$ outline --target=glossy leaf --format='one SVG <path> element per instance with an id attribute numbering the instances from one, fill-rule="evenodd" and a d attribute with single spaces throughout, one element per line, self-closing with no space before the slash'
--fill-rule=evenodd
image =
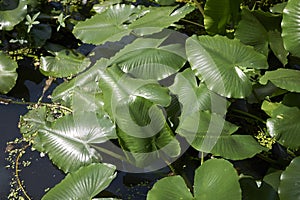
<path id="1" fill-rule="evenodd" d="M 282 174 L 280 178 L 280 183 L 278 191 L 281 200 L 292 200 L 299 199 L 300 197 L 300 157 L 295 157 L 290 164 Z"/>
<path id="2" fill-rule="evenodd" d="M 243 98 L 250 95 L 252 88 L 252 84 L 244 71 L 247 69 L 266 69 L 268 66 L 267 61 L 265 56 L 257 52 L 253 48 L 244 45 L 237 40 L 233 40 L 220 36 L 199 36 L 201 37 L 192 36 L 187 40 L 186 47 L 188 59 L 196 75 L 202 80 L 203 80 L 209 89 L 221 95 L 226 97 Z"/>
<path id="3" fill-rule="evenodd" d="M 238 181 L 239 179 L 238 175 L 236 171 L 231 163 L 225 160 L 221 159 L 212 159 L 205 162 L 195 171 L 194 188 L 194 193 L 195 199 L 204 200 L 220 200 L 229 198 L 233 200 L 241 200 L 241 191 L 240 186 Z"/>
<path id="4" fill-rule="evenodd" d="M 268 81 L 270 81 L 275 85 L 280 88 L 285 89 L 292 92 L 300 92 L 300 86 L 299 88 L 300 82 L 300 72 L 299 70 L 287 69 L 280 68 L 274 71 L 267 71 L 260 79 L 260 83 L 263 84 L 267 84 Z"/>
<path id="5" fill-rule="evenodd" d="M 294 56 L 300 57 L 300 35 L 299 31 L 300 25 L 299 13 L 300 9 L 300 1 L 298 0 L 289 0 L 287 4 L 283 11 L 282 28 L 282 35 L 284 44 L 286 49 L 291 52 Z"/>
<path id="6" fill-rule="evenodd" d="M 281 33 L 276 30 L 277 31 L 270 31 L 268 32 L 269 44 L 271 49 L 275 55 L 280 61 L 283 65 L 285 65 L 289 62 L 288 61 L 287 57 L 289 53 L 284 47 L 283 42 L 283 38 L 281 37 Z"/>
<path id="7" fill-rule="evenodd" d="M 9 31 L 13 29 L 15 25 L 16 25 L 22 21 L 27 13 L 27 0 L 19 0 L 19 3 L 17 7 L 13 9 L 4 10 L 0 10 L 0 30 L 4 30 Z"/>
<path id="8" fill-rule="evenodd" d="M 300 112 L 299 108 L 295 107 L 289 107 L 282 104 L 276 103 L 270 103 L 266 101 L 262 104 L 262 108 L 271 118 L 268 119 L 266 124 L 268 129 L 269 134 L 273 137 L 275 137 L 278 142 L 284 146 L 293 149 L 298 149 L 300 146 L 300 136 L 299 131 L 300 125 L 298 122 L 298 120 L 300 116 Z"/>
<path id="9" fill-rule="evenodd" d="M 168 27 L 173 23 L 180 20 L 182 18 L 187 14 L 193 11 L 194 7 L 187 5 L 175 10 L 176 7 L 158 7 L 160 8 L 152 7 L 147 8 L 143 7 L 135 7 L 131 5 L 117 4 L 118 5 L 111 6 L 104 11 L 83 22 L 79 22 L 74 28 L 73 32 L 76 37 L 87 43 L 102 44 L 108 41 L 118 41 L 123 37 L 133 32 L 139 36 L 148 35 L 159 32 L 164 28 Z"/>
<path id="10" fill-rule="evenodd" d="M 42 200 L 65 199 L 90 199 L 95 196 L 107 187 L 108 187 L 112 180 L 116 177 L 115 168 L 114 166 L 106 164 L 102 164 L 98 163 L 96 164 L 94 163 L 87 166 L 82 167 L 73 173 L 68 174 L 64 179 L 53 188 L 49 191 L 43 196 Z"/>
<path id="11" fill-rule="evenodd" d="M 116 63 L 124 72 L 129 73 L 138 78 L 147 79 L 152 79 L 159 80 L 167 77 L 175 73 L 184 65 L 186 61 L 185 48 L 184 44 L 187 37 L 184 35 L 175 31 L 165 29 L 164 31 L 157 34 L 152 35 L 146 38 L 139 38 L 129 44 L 112 58 L 111 61 L 112 63 Z M 176 40 L 176 43 L 169 44 L 171 43 L 167 42 L 172 40 Z"/>
<path id="12" fill-rule="evenodd" d="M 170 177 L 162 178 L 155 183 L 152 189 L 148 192 L 147 196 L 147 200 L 154 200 L 161 199 L 168 200 L 181 199 L 188 200 L 192 200 L 194 199 L 192 195 L 186 185 L 184 179 L 180 176 L 172 176 Z"/>
<path id="13" fill-rule="evenodd" d="M 88 67 L 90 63 L 90 61 L 84 56 L 79 53 L 76 53 L 71 50 L 63 50 L 58 52 L 54 52 L 54 57 L 51 56 L 41 57 L 41 63 L 40 70 L 43 74 L 47 76 L 58 77 L 65 77 L 72 76 L 82 71 Z"/>
<path id="14" fill-rule="evenodd" d="M 4 93 L 4 94 L 8 92 L 13 88 L 16 83 L 16 80 L 18 75 L 16 71 L 16 70 L 18 66 L 16 62 L 6 55 L 0 51 L 0 93 Z"/>
<path id="15" fill-rule="evenodd" d="M 102 143 L 112 138 L 116 138 L 115 133 L 114 125 L 107 116 L 98 116 L 94 113 L 88 113 L 82 113 L 82 116 L 74 115 L 68 115 L 58 119 L 53 124 L 46 123 L 46 125 L 39 128 L 37 138 L 39 142 L 39 146 L 35 146 L 39 151 L 47 153 L 52 162 L 65 172 L 74 171 L 83 166 L 95 161 L 99 161 L 100 155 L 91 145 L 97 143 Z M 95 118 L 97 123 L 95 125 Z"/>
<path id="16" fill-rule="evenodd" d="M 238 127 L 224 120 L 221 116 L 207 112 L 200 111 L 190 115 L 191 116 L 186 117 L 176 131 L 182 136 L 186 138 L 189 143 L 196 149 L 207 153 L 211 153 L 215 155 L 234 160 L 239 160 L 252 157 L 256 154 L 266 149 L 258 144 L 258 143 L 252 136 L 248 135 L 238 135 L 236 134 L 232 135 L 238 128 Z"/>

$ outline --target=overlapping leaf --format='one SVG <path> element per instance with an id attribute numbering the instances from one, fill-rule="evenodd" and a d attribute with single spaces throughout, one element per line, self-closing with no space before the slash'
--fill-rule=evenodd
<path id="1" fill-rule="evenodd" d="M 6 93 L 10 91 L 13 87 L 15 85 L 18 74 L 17 74 L 16 70 L 18 66 L 16 62 L 6 55 L 0 51 L 0 93 Z"/>
<path id="2" fill-rule="evenodd" d="M 286 147 L 294 149 L 298 149 L 300 146 L 300 136 L 299 131 L 300 125 L 298 121 L 300 117 L 300 112 L 299 108 L 295 107 L 289 107 L 279 103 L 270 103 L 265 101 L 262 105 L 262 108 L 271 118 L 268 119 L 266 124 L 268 129 L 269 134 L 273 137 L 281 144 Z"/>
<path id="3" fill-rule="evenodd" d="M 265 56 L 257 52 L 253 48 L 244 45 L 238 41 L 219 36 L 199 36 L 201 37 L 192 36 L 187 40 L 186 44 L 187 56 L 192 68 L 200 79 L 203 80 L 209 89 L 225 97 L 243 98 L 251 94 L 252 84 L 244 71 L 248 68 L 253 69 L 266 69 L 268 66 L 267 61 Z"/>
<path id="4" fill-rule="evenodd" d="M 116 176 L 115 167 L 111 165 L 98 163 L 96 164 L 94 163 L 87 166 L 82 167 L 73 173 L 68 174 L 64 179 L 53 188 L 49 191 L 43 196 L 42 200 L 65 199 L 90 199 L 106 188 Z"/>

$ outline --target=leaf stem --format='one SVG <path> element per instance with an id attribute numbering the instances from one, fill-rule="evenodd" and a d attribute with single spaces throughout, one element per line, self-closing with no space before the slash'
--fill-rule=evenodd
<path id="1" fill-rule="evenodd" d="M 33 102 L 17 101 L 7 98 L 0 97 L 0 104 L 5 104 L 5 105 L 9 104 L 26 105 L 37 105 L 46 106 L 54 108 L 56 108 L 54 107 L 59 108 L 65 110 L 69 112 L 73 112 L 73 110 L 65 106 L 51 103 L 39 102 L 37 103 Z"/>
<path id="2" fill-rule="evenodd" d="M 195 25 L 200 27 L 204 28 L 204 26 L 200 24 L 189 20 L 183 19 L 181 19 L 181 21 Z"/>
<path id="3" fill-rule="evenodd" d="M 201 5 L 197 0 L 193 0 L 193 1 L 198 9 L 204 18 L 204 15 L 205 17 L 204 11 Z"/>
<path id="4" fill-rule="evenodd" d="M 233 109 L 231 110 L 237 113 L 242 114 L 251 118 L 259 121 L 265 124 L 266 124 L 266 121 L 256 116 L 244 111 L 236 109 Z"/>
<path id="5" fill-rule="evenodd" d="M 25 190 L 20 180 L 19 175 L 19 160 L 22 156 L 24 152 L 26 149 L 27 148 L 31 145 L 29 144 L 28 144 L 22 148 L 19 153 L 16 159 L 15 166 L 15 175 L 17 182 L 25 197 L 29 200 L 31 200 L 31 199 Z"/>
<path id="6" fill-rule="evenodd" d="M 116 153 L 109 150 L 96 145 L 90 145 L 94 148 L 104 153 L 113 157 L 122 161 L 126 161 L 126 158 L 121 155 Z"/>

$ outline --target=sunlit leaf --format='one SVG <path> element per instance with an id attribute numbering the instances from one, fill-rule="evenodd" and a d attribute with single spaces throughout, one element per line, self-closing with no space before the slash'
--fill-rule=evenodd
<path id="1" fill-rule="evenodd" d="M 68 174 L 64 179 L 53 188 L 49 191 L 43 196 L 42 200 L 65 199 L 90 199 L 106 188 L 116 176 L 115 167 L 111 165 L 98 163 L 96 164 L 94 163 L 87 166 L 82 167 L 73 173 Z"/>
<path id="2" fill-rule="evenodd" d="M 52 56 L 41 57 L 41 63 L 40 70 L 43 74 L 47 76 L 58 77 L 66 77 L 74 75 L 82 71 L 88 67 L 90 63 L 90 61 L 83 55 L 79 53 L 75 52 L 71 50 L 63 50 L 58 52 L 54 52 L 54 57 Z"/>
<path id="3" fill-rule="evenodd" d="M 12 9 L 4 10 L 1 9 L 0 12 L 0 30 L 4 30 L 9 31 L 13 29 L 15 25 L 16 25 L 22 21 L 27 13 L 27 0 L 19 0 L 18 6 L 16 8 Z M 1 1 L 0 3 L 2 3 Z"/>
<path id="4" fill-rule="evenodd" d="M 243 98 L 251 94 L 252 84 L 244 71 L 247 69 L 265 69 L 268 67 L 267 60 L 265 56 L 257 52 L 253 48 L 244 45 L 237 40 L 233 40 L 220 36 L 201 36 L 199 37 L 193 36 L 188 39 L 186 44 L 187 56 L 192 68 L 200 79 L 203 80 L 209 89 L 221 95 L 226 97 Z"/>
<path id="5" fill-rule="evenodd" d="M 4 93 L 4 94 L 8 92 L 13 88 L 16 83 L 16 80 L 18 75 L 16 71 L 16 70 L 18 66 L 16 62 L 6 55 L 0 51 L 0 93 Z"/>

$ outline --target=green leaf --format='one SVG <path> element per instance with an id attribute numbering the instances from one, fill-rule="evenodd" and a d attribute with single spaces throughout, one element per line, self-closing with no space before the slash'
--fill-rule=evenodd
<path id="1" fill-rule="evenodd" d="M 79 22 L 74 28 L 73 33 L 76 37 L 84 42 L 89 43 L 98 44 L 102 44 L 108 41 L 118 41 L 123 37 L 133 32 L 134 34 L 139 36 L 148 35 L 159 32 L 164 28 L 168 27 L 174 22 L 178 21 L 186 15 L 194 10 L 193 6 L 186 5 L 176 10 L 175 11 L 176 7 L 139 7 L 135 7 L 131 5 L 117 4 L 118 5 L 111 6 L 104 11 L 83 22 Z"/>
<path id="2" fill-rule="evenodd" d="M 200 111 L 192 114 L 184 119 L 180 126 L 176 130 L 181 136 L 185 137 L 190 144 L 196 149 L 207 153 L 211 153 L 215 155 L 234 160 L 239 160 L 252 157 L 256 154 L 266 149 L 258 144 L 258 143 L 252 136 L 248 135 L 232 135 L 238 128 L 238 127 L 224 120 L 221 116 L 207 112 Z"/>
<path id="3" fill-rule="evenodd" d="M 268 32 L 269 44 L 271 49 L 275 55 L 280 61 L 283 65 L 285 65 L 289 62 L 288 61 L 287 57 L 289 53 L 284 47 L 283 42 L 283 38 L 281 37 L 281 33 L 276 30 L 277 31 L 270 31 Z"/>
<path id="4" fill-rule="evenodd" d="M 289 0 L 287 4 L 283 11 L 283 17 L 281 27 L 282 25 L 282 35 L 285 48 L 289 51 L 295 56 L 300 57 L 300 31 L 299 33 L 300 25 L 299 13 L 300 7 L 300 0 Z"/>
<path id="5" fill-rule="evenodd" d="M 300 197 L 300 157 L 295 157 L 290 164 L 282 174 L 280 178 L 281 180 L 279 187 L 279 191 L 278 189 L 279 195 L 281 200 L 292 200 L 299 199 Z"/>
<path id="6" fill-rule="evenodd" d="M 252 90 L 252 84 L 244 71 L 250 68 L 249 70 L 258 69 L 265 69 L 268 67 L 267 60 L 265 56 L 257 52 L 253 48 L 244 45 L 237 40 L 233 40 L 217 35 L 213 37 L 209 36 L 201 36 L 199 37 L 193 36 L 187 39 L 186 45 L 187 55 L 192 68 L 198 77 L 203 80 L 209 89 L 225 97 L 242 98 L 250 95 Z"/>
<path id="7" fill-rule="evenodd" d="M 146 35 L 147 35 L 159 32 L 164 28 L 166 28 L 173 24 L 173 23 L 178 21 L 186 15 L 191 12 L 195 9 L 194 6 L 192 6 L 188 4 L 185 5 L 177 9 L 176 10 L 177 6 L 173 7 L 168 6 L 164 7 L 151 7 L 146 11 L 145 15 L 135 21 L 132 22 L 128 27 L 133 30 L 134 33 L 141 36 Z"/>
<path id="8" fill-rule="evenodd" d="M 88 67 L 90 63 L 89 59 L 79 53 L 75 52 L 71 50 L 63 50 L 58 52 L 54 52 L 54 57 L 50 56 L 43 57 L 42 55 L 40 62 L 41 62 L 40 70 L 45 76 L 60 77 L 65 77 L 72 76 L 82 71 Z"/>
<path id="9" fill-rule="evenodd" d="M 175 73 L 184 65 L 186 61 L 185 48 L 184 44 L 187 37 L 179 32 L 174 31 L 165 29 L 165 30 L 159 33 L 152 35 L 147 38 L 139 38 L 134 41 L 126 46 L 111 59 L 111 63 L 116 63 L 124 72 L 129 73 L 138 78 L 147 79 L 152 79 L 159 80 L 167 77 Z M 176 39 L 176 43 L 169 44 L 168 41 Z"/>
<path id="10" fill-rule="evenodd" d="M 265 101 L 262 105 L 262 108 L 271 118 L 268 119 L 266 124 L 269 134 L 273 137 L 281 144 L 286 147 L 293 149 L 298 149 L 300 146 L 300 135 L 298 130 L 300 129 L 300 123 L 299 125 L 298 120 L 300 117 L 300 112 L 299 108 L 295 107 L 289 107 L 282 104 L 276 103 L 269 103 Z"/>
<path id="11" fill-rule="evenodd" d="M 226 0 L 221 3 L 223 4 L 220 4 L 220 2 L 216 0 L 209 0 L 205 3 L 204 10 L 204 23 L 206 31 L 211 34 L 217 34 L 217 33 L 221 34 L 225 34 L 226 25 L 230 19 L 230 0 Z"/>
<path id="12" fill-rule="evenodd" d="M 287 3 L 288 2 L 281 2 L 283 3 L 278 3 L 271 7 L 270 6 L 270 11 L 273 13 L 278 13 L 282 14 L 285 7 L 286 7 Z"/>
<path id="13" fill-rule="evenodd" d="M 0 30 L 4 30 L 9 31 L 13 29 L 15 25 L 19 24 L 25 17 L 25 16 L 27 13 L 27 0 L 19 0 L 19 3 L 17 7 L 13 9 L 6 10 L 2 9 L 0 11 Z"/>
<path id="14" fill-rule="evenodd" d="M 105 11 L 95 15 L 91 18 L 84 21 L 76 24 L 73 30 L 73 34 L 79 39 L 86 43 L 101 44 L 105 43 L 107 41 L 116 41 L 120 40 L 124 36 L 128 35 L 132 31 L 127 27 L 126 23 L 131 18 L 135 19 L 141 12 L 141 10 L 139 7 L 135 7 L 131 5 L 118 4 L 109 7 Z"/>
<path id="15" fill-rule="evenodd" d="M 65 199 L 91 199 L 107 187 L 108 187 L 112 180 L 116 177 L 115 168 L 114 166 L 106 164 L 102 164 L 98 163 L 96 164 L 94 163 L 87 166 L 82 167 L 73 173 L 68 174 L 62 181 L 49 191 L 43 196 L 42 200 Z"/>
<path id="16" fill-rule="evenodd" d="M 285 89 L 292 92 L 300 92 L 300 86 L 299 88 L 300 82 L 300 70 L 286 69 L 281 68 L 274 71 L 268 71 L 260 78 L 259 82 L 262 84 L 267 84 L 268 81 L 270 81 L 276 86 L 280 88 Z"/>
<path id="17" fill-rule="evenodd" d="M 173 85 L 169 87 L 170 91 L 174 94 L 177 95 L 178 99 L 182 106 L 181 114 L 180 118 L 180 122 L 183 122 L 186 117 L 192 114 L 201 110 L 203 111 L 207 110 L 211 112 L 217 113 L 221 115 L 225 114 L 227 110 L 228 103 L 226 99 L 222 97 L 207 89 L 206 85 L 202 83 L 198 86 L 196 80 L 195 76 L 191 69 L 188 69 L 183 72 L 177 73 Z"/>
<path id="18" fill-rule="evenodd" d="M 168 200 L 181 199 L 188 200 L 192 200 L 194 199 L 192 195 L 186 185 L 184 179 L 180 176 L 172 176 L 170 177 L 162 178 L 155 183 L 152 189 L 148 192 L 147 196 L 147 200 L 156 200 L 161 199 Z"/>
<path id="19" fill-rule="evenodd" d="M 4 94 L 8 92 L 13 88 L 16 83 L 16 80 L 18 75 L 16 71 L 16 70 L 18 67 L 17 63 L 9 57 L 4 54 L 4 53 L 0 51 L 0 93 L 4 93 Z"/>
<path id="20" fill-rule="evenodd" d="M 232 200 L 241 200 L 241 191 L 240 186 L 238 181 L 239 179 L 238 175 L 236 171 L 231 163 L 225 160 L 221 159 L 211 159 L 206 161 L 195 171 L 194 188 L 194 193 L 195 199 L 204 200 L 221 200 L 230 198 Z"/>
<path id="21" fill-rule="evenodd" d="M 80 167 L 95 161 L 99 161 L 101 155 L 93 148 L 93 144 L 98 143 L 102 143 L 112 138 L 116 138 L 114 125 L 106 115 L 98 115 L 95 113 L 88 112 L 84 113 L 79 113 L 76 115 L 68 115 L 58 119 L 53 123 L 44 125 L 39 127 L 37 136 L 38 146 L 35 146 L 39 151 L 47 153 L 52 162 L 65 172 L 77 170 Z"/>
<path id="22" fill-rule="evenodd" d="M 251 12 L 251 11 L 246 8 L 242 10 L 242 18 L 238 25 L 235 33 L 235 37 L 239 39 L 243 44 L 254 46 L 255 50 L 265 55 L 266 57 L 268 54 L 268 33 L 264 26 L 260 23 L 260 22 Z"/>

